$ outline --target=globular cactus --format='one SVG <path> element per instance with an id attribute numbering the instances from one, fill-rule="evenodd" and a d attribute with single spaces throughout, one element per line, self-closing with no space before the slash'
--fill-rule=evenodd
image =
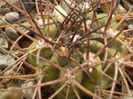
<path id="1" fill-rule="evenodd" d="M 132 59 L 131 59 L 133 51 L 132 46 L 133 46 L 132 39 L 128 33 L 131 31 L 132 34 L 132 21 L 129 22 L 131 18 L 132 20 L 132 8 L 131 6 L 132 0 L 30 0 L 29 4 L 35 3 L 36 11 L 30 13 L 29 11 L 25 11 L 29 7 L 22 4 L 24 0 L 12 0 L 15 1 L 20 1 L 23 9 L 19 9 L 15 6 L 11 4 L 8 0 L 2 0 L 13 8 L 12 10 L 19 11 L 22 15 L 20 15 L 20 20 L 23 15 L 29 20 L 24 24 L 19 23 L 19 21 L 12 24 L 7 22 L 2 17 L 0 21 L 7 23 L 8 24 L 0 27 L 1 31 L 5 30 L 6 27 L 11 27 L 16 30 L 21 36 L 14 41 L 9 40 L 10 44 L 14 44 L 10 51 L 4 51 L 15 57 L 17 64 L 16 64 L 0 70 L 1 78 L 1 84 L 2 84 L 11 79 L 17 79 L 24 84 L 26 80 L 27 81 L 31 80 L 34 82 L 27 88 L 33 88 L 34 93 L 29 92 L 28 90 L 23 87 L 19 90 L 18 86 L 16 87 L 9 87 L 8 92 L 1 92 L 0 98 L 5 99 L 10 98 L 12 99 L 25 98 L 31 93 L 29 96 L 33 95 L 32 99 L 74 99 L 85 99 L 83 98 L 92 99 L 90 98 L 99 99 L 105 99 L 107 98 L 112 99 L 121 97 L 124 95 L 128 96 L 132 95 L 130 91 L 130 87 L 132 84 L 132 80 L 127 74 L 129 72 L 126 66 L 132 67 Z M 19 40 L 23 41 L 22 37 L 28 39 L 29 41 L 26 46 L 22 47 Z M 22 90 L 23 89 L 27 91 L 26 97 Z M 27 31 L 22 31 L 17 28 L 19 27 L 26 30 Z M 17 93 L 13 94 L 12 90 L 14 90 L 17 89 Z M 12 70 L 15 74 L 8 76 Z M 124 82 L 123 85 L 116 86 L 122 82 Z M 130 26 L 126 26 L 128 22 L 131 24 Z M 25 52 L 21 52 L 21 46 Z M 9 83 L 4 87 L 7 87 L 11 84 Z M 125 28 L 129 30 L 123 30 L 123 26 Z M 27 71 L 21 71 L 21 68 Z M 26 75 L 20 75 L 21 72 Z M 131 84 L 128 88 L 128 83 L 131 83 Z M 18 55 L 19 52 L 22 55 Z M 117 91 L 119 87 L 119 93 Z M 27 8 L 25 10 L 24 6 Z M 124 91 L 129 93 L 124 93 Z M 125 35 L 126 32 L 128 35 Z M 30 11 L 32 10 L 30 7 Z M 127 89 L 123 91 L 123 89 Z"/>
<path id="2" fill-rule="evenodd" d="M 45 74 L 44 72 L 44 76 L 43 83 L 45 83 L 63 78 L 66 78 L 66 80 L 48 87 L 45 87 L 47 91 L 51 94 L 55 93 L 65 84 L 66 84 L 65 88 L 63 88 L 60 92 L 56 94 L 56 98 L 59 99 L 65 98 L 68 90 L 69 90 L 69 94 L 67 98 L 70 99 L 74 99 L 77 97 L 73 89 L 73 85 L 79 94 L 79 96 L 84 97 L 84 95 L 81 95 L 80 92 L 79 88 L 74 84 L 72 80 L 74 80 L 78 82 L 78 83 L 89 91 L 94 92 L 96 87 L 103 87 L 108 86 L 108 85 L 113 83 L 113 81 L 104 75 L 106 74 L 111 77 L 113 78 L 114 77 L 115 69 L 115 63 L 111 63 L 110 67 L 109 67 L 105 73 L 104 68 L 105 70 L 108 65 L 108 59 L 110 62 L 112 57 L 116 58 L 116 56 L 120 56 L 120 52 L 121 54 L 125 50 L 125 46 L 121 45 L 123 44 L 119 42 L 120 41 L 115 39 L 111 42 L 110 42 L 116 35 L 119 31 L 114 31 L 112 34 L 112 28 L 116 27 L 117 21 L 113 19 L 108 23 L 109 19 L 108 14 L 106 13 L 98 13 L 92 10 L 93 11 L 88 11 L 88 13 L 86 13 L 88 8 L 78 6 L 73 3 L 75 7 L 70 8 L 69 6 L 64 8 L 60 5 L 54 6 L 52 10 L 51 17 L 53 18 L 47 19 L 44 21 L 47 23 L 43 23 L 44 26 L 40 27 L 40 29 L 43 34 L 43 36 L 47 38 L 52 44 L 48 42 L 44 42 L 43 45 L 44 47 L 41 48 L 39 56 L 43 58 L 48 60 L 49 62 L 44 61 L 39 59 L 39 63 L 38 65 L 37 62 L 38 58 L 33 55 L 29 55 L 26 61 L 34 66 L 35 66 L 40 69 L 44 68 Z M 28 47 L 29 51 L 30 51 L 36 48 L 37 48 L 38 44 L 34 42 Z M 51 62 L 57 65 L 65 71 L 60 70 L 57 68 L 55 68 L 52 64 L 48 63 Z M 36 55 L 37 55 L 38 51 L 37 50 L 32 53 Z M 35 37 L 36 40 L 40 39 L 43 40 L 39 37 Z M 76 73 L 70 71 L 75 70 L 73 69 L 77 70 Z M 83 67 L 80 66 L 84 64 L 87 64 Z M 63 5 L 67 6 L 67 4 L 63 3 Z M 120 76 L 117 78 L 119 79 L 122 77 Z M 86 11 L 85 14 L 82 12 Z M 91 77 L 88 77 L 88 73 L 89 75 Z M 105 26 L 108 24 L 108 27 Z M 105 40 L 107 40 L 106 44 Z M 100 55 L 99 51 L 101 51 Z M 105 31 L 103 30 L 108 29 Z M 90 66 L 90 69 L 86 69 L 89 68 Z M 120 47 L 119 49 L 117 48 Z M 103 49 L 102 51 L 100 50 Z M 96 64 L 99 63 L 98 65 Z M 52 93 L 51 92 L 52 89 Z"/>

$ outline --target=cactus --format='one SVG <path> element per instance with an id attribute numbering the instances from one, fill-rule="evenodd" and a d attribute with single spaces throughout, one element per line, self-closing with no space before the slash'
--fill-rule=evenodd
<path id="1" fill-rule="evenodd" d="M 88 89 L 89 90 L 94 91 L 94 88 L 97 86 L 101 86 L 102 85 L 103 77 L 103 75 L 97 70 L 101 70 L 102 72 L 103 67 L 102 69 L 102 65 L 98 65 L 98 66 L 95 67 L 97 68 L 91 68 L 93 69 L 87 72 L 90 72 L 92 79 L 88 78 L 87 75 L 84 75 L 84 78 L 82 83 L 84 87 Z M 100 62 L 101 61 L 99 57 L 98 56 L 95 60 L 95 62 Z M 95 54 L 94 53 L 90 53 L 90 55 L 92 58 Z M 94 61 L 93 59 L 92 61 Z"/>
<path id="2" fill-rule="evenodd" d="M 60 47 L 61 51 L 58 52 L 58 51 L 53 52 L 54 56 L 53 57 L 51 53 L 51 49 L 50 48 L 44 48 L 42 49 L 40 54 L 41 57 L 48 59 L 50 62 L 57 64 L 63 68 L 68 72 L 61 71 L 50 65 L 51 65 L 41 60 L 39 64 L 41 67 L 45 67 L 44 83 L 47 82 L 66 77 L 67 79 L 67 80 L 57 84 L 52 87 L 49 86 L 44 88 L 47 89 L 48 93 L 51 93 L 51 94 L 57 91 L 62 86 L 66 84 L 66 87 L 63 89 L 56 95 L 57 99 L 65 98 L 66 97 L 67 89 L 70 88 L 68 97 L 69 99 L 73 99 L 77 97 L 75 94 L 75 92 L 73 91 L 72 85 L 73 85 L 71 79 L 73 79 L 80 83 L 82 86 L 91 91 L 94 92 L 94 90 L 96 88 L 96 86 L 102 87 L 102 86 L 107 86 L 107 85 L 111 84 L 111 80 L 104 76 L 100 71 L 103 71 L 104 68 L 106 68 L 106 64 L 104 65 L 104 67 L 101 64 L 95 67 L 96 67 L 86 71 L 90 74 L 90 79 L 85 72 L 79 72 L 75 74 L 72 74 L 70 71 L 70 70 L 78 67 L 78 64 L 71 60 L 70 57 L 77 61 L 79 64 L 81 64 L 88 61 L 85 58 L 83 55 L 86 54 L 87 51 L 87 46 L 85 42 L 80 44 L 79 49 L 78 49 L 79 53 L 77 53 L 76 51 L 73 51 L 71 53 L 70 56 L 68 56 L 69 50 L 67 47 L 63 46 Z M 92 45 L 90 46 L 90 53 L 89 53 L 90 56 L 89 61 L 92 61 L 93 64 L 97 63 L 103 60 L 105 55 L 105 51 L 104 51 L 95 60 L 92 58 L 93 57 L 95 56 L 96 53 L 103 48 L 105 47 L 103 38 L 100 37 L 100 35 L 98 33 L 93 33 L 91 34 L 91 37 L 99 36 L 100 38 L 94 40 L 90 40 L 90 44 Z M 55 6 L 55 8 L 52 14 L 54 16 L 55 22 L 59 22 L 59 24 L 63 23 L 65 21 L 65 18 L 67 16 L 67 12 L 63 8 L 61 8 L 61 6 Z M 118 41 L 115 40 L 108 46 L 108 57 L 107 58 L 111 58 L 115 53 L 116 52 L 116 49 L 120 44 Z M 98 21 L 101 28 L 101 26 L 104 27 L 107 24 L 107 14 L 106 13 L 96 14 L 97 18 L 96 18 Z M 55 24 L 49 25 L 50 31 L 50 38 L 52 38 L 56 34 L 57 31 L 57 28 Z M 33 66 L 36 66 L 36 58 L 30 55 L 28 56 L 28 59 L 27 59 L 28 63 L 32 64 Z M 114 65 L 112 64 L 107 73 L 109 76 L 113 77 L 114 75 Z M 61 41 L 62 43 L 59 43 L 60 41 L 59 35 L 61 36 L 62 34 L 59 34 L 56 38 L 59 38 L 59 42 L 57 43 L 62 44 L 64 42 L 64 45 L 66 43 L 66 44 L 69 43 L 69 37 L 63 38 L 62 41 Z M 87 25 L 91 24 L 91 21 L 90 21 L 93 18 L 93 12 L 90 12 L 86 15 L 86 18 L 88 18 L 88 21 L 87 22 L 90 22 L 90 23 L 87 23 Z M 47 36 L 48 26 L 41 28 L 41 30 L 44 33 L 44 36 Z M 71 32 L 68 32 L 68 36 L 70 34 L 77 29 L 77 25 L 74 24 L 70 30 Z M 97 26 L 96 20 L 94 22 L 92 22 L 92 28 L 95 29 L 99 27 Z M 112 23 L 110 24 L 110 28 L 113 28 L 115 26 L 116 23 L 116 21 L 112 21 Z M 83 29 L 80 30 L 85 31 L 85 26 L 83 22 L 81 23 L 81 25 Z M 78 93 L 80 93 L 80 90 L 74 85 L 75 88 Z M 79 38 L 82 37 L 84 34 L 79 33 Z M 67 24 L 64 24 L 67 27 L 67 30 L 70 26 L 67 26 Z M 111 37 L 107 38 L 108 41 L 110 41 Z M 81 21 L 79 17 L 76 21 Z M 71 25 L 72 23 L 70 21 L 68 25 Z M 91 27 L 87 26 L 88 30 Z M 75 40 L 72 41 L 75 42 L 77 39 L 74 38 Z M 31 50 L 33 45 L 32 43 L 31 46 L 29 48 L 31 47 Z M 35 55 L 37 53 L 37 51 L 34 52 Z M 86 65 L 85 67 L 89 67 L 89 65 Z M 53 22 L 50 18 L 50 22 Z M 122 52 L 123 50 L 122 48 L 120 52 Z M 52 58 L 50 59 L 50 56 L 52 56 Z M 68 78 L 68 73 L 70 73 Z M 65 9 L 69 9 L 69 8 L 65 8 Z M 90 65 L 93 65 L 89 63 Z M 84 95 L 81 95 L 81 96 L 84 96 Z M 60 14 L 62 13 L 63 15 Z M 58 16 L 60 16 L 59 18 Z M 72 19 L 74 21 L 74 19 Z M 65 33 L 64 35 L 66 35 Z M 71 37 L 72 38 L 72 36 Z"/>
<path id="3" fill-rule="evenodd" d="M 104 98 L 110 94 L 110 99 L 115 97 L 114 91 L 112 91 L 116 84 L 112 79 L 116 79 L 119 83 L 122 77 L 126 75 L 123 69 L 123 64 L 126 64 L 124 58 L 128 57 L 133 55 L 125 56 L 129 53 L 132 53 L 132 49 L 130 49 L 131 41 L 128 45 L 128 39 L 133 40 L 129 37 L 124 37 L 123 33 L 127 32 L 130 30 L 120 32 L 119 27 L 118 29 L 120 23 L 117 24 L 118 20 L 114 20 L 124 16 L 115 16 L 116 13 L 114 13 L 115 5 L 114 0 L 112 2 L 108 1 L 109 6 L 113 7 L 108 9 L 111 11 L 109 13 L 106 9 L 102 10 L 105 1 L 89 0 L 87 3 L 83 0 L 53 0 L 54 4 L 49 0 L 44 1 L 40 0 L 39 5 L 40 9 L 37 8 L 37 12 L 42 16 L 33 17 L 29 14 L 26 13 L 19 10 L 21 13 L 29 17 L 29 19 L 27 18 L 30 24 L 30 28 L 23 26 L 23 28 L 29 29 L 29 34 L 24 33 L 20 34 L 32 40 L 32 44 L 29 45 L 25 50 L 26 53 L 21 53 L 24 55 L 18 60 L 22 60 L 26 55 L 25 61 L 27 62 L 23 62 L 28 68 L 33 69 L 32 73 L 36 73 L 32 77 L 36 77 L 34 82 L 38 86 L 34 85 L 33 87 L 36 87 L 34 94 L 32 98 L 37 98 L 41 99 L 41 97 L 49 98 L 63 99 L 63 98 L 72 99 L 88 97 L 92 97 L 97 99 Z M 116 71 L 116 64 L 118 64 L 118 75 Z M 116 58 L 120 58 L 123 57 L 122 61 Z M 41 87 L 44 92 L 45 93 L 41 92 Z M 11 78 L 19 78 L 18 76 L 14 77 Z M 41 4 L 44 6 L 41 9 Z M 99 12 L 98 9 L 99 7 L 101 7 Z M 125 14 L 124 18 L 128 17 Z M 20 47 L 15 47 L 18 48 L 20 51 Z M 114 87 L 109 86 L 110 84 Z M 15 70 L 15 65 L 13 69 Z M 28 77 L 29 76 L 23 76 Z M 96 89 L 99 88 L 99 90 Z"/>

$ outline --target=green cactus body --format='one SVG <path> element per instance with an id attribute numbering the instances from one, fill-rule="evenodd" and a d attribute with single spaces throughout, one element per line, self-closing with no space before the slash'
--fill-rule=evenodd
<path id="1" fill-rule="evenodd" d="M 85 45 L 81 45 L 80 44 L 79 49 L 81 52 L 81 53 L 85 53 L 87 51 L 87 47 Z"/>
<path id="2" fill-rule="evenodd" d="M 48 27 L 49 28 L 49 32 L 50 34 L 48 35 L 52 38 L 57 32 L 57 28 L 55 24 L 54 24 L 52 20 L 48 20 L 51 22 L 48 22 L 53 24 L 47 25 L 45 27 L 41 28 L 41 32 L 45 35 L 47 35 L 48 31 Z M 46 21 L 47 23 L 47 20 Z"/>
<path id="3" fill-rule="evenodd" d="M 100 27 L 106 25 L 108 20 L 108 16 L 107 18 L 108 15 L 105 13 L 100 13 L 102 14 L 97 14 L 97 18 L 99 22 L 100 26 Z M 116 21 L 112 21 L 110 25 L 111 28 L 115 27 L 117 23 Z M 97 22 L 94 22 L 93 27 L 93 29 L 99 28 L 98 27 L 96 23 Z"/>
<path id="4" fill-rule="evenodd" d="M 103 13 L 104 14 L 99 14 L 98 13 L 97 18 L 100 24 L 100 26 L 104 26 L 106 24 L 107 20 L 107 14 Z M 96 23 L 94 23 L 94 27 L 97 27 Z"/>
<path id="5" fill-rule="evenodd" d="M 106 74 L 112 78 L 113 79 L 114 78 L 115 70 L 115 66 L 116 65 L 112 64 L 111 65 L 107 71 Z M 112 84 L 113 81 L 110 79 L 104 76 L 103 75 L 102 87 L 104 87 L 110 84 Z M 121 73 L 118 73 L 117 80 L 118 81 L 122 78 L 120 74 Z M 103 66 L 106 67 L 108 65 Z"/>
<path id="6" fill-rule="evenodd" d="M 94 91 L 94 89 L 96 86 L 100 86 L 103 84 L 101 83 L 103 79 L 103 76 L 98 70 L 102 71 L 103 67 L 102 69 L 102 65 L 98 65 L 97 67 L 93 68 L 91 72 L 89 70 L 90 74 L 90 75 L 92 79 L 92 80 L 86 75 L 84 73 L 84 79 L 83 77 L 82 85 L 86 88 L 91 91 Z M 97 57 L 95 61 L 98 62 L 100 62 L 101 61 L 99 57 Z M 93 53 L 89 53 L 92 54 L 94 57 L 94 54 Z"/>
<path id="7" fill-rule="evenodd" d="M 91 51 L 95 53 L 96 53 L 105 46 L 104 45 L 104 44 L 95 40 L 91 40 L 92 44 L 90 47 Z"/>
<path id="8" fill-rule="evenodd" d="M 53 81 L 51 80 L 56 80 L 59 76 L 59 70 L 56 68 L 55 68 L 49 64 L 47 63 L 45 63 L 45 67 L 46 65 L 45 70 L 44 82 Z M 55 63 L 56 65 L 56 60 L 54 56 L 52 56 L 52 59 L 51 57 L 50 62 Z"/>
<path id="9" fill-rule="evenodd" d="M 113 49 L 116 49 L 122 44 L 116 40 L 115 40 L 108 46 Z M 120 52 L 124 51 L 125 49 L 124 45 L 123 47 L 122 45 L 119 51 Z M 110 39 L 109 38 L 109 40 L 110 40 Z"/>
<path id="10" fill-rule="evenodd" d="M 109 45 L 109 47 L 114 48 L 118 48 L 120 46 L 120 42 L 119 42 L 115 40 Z M 109 40 L 110 40 L 110 39 L 109 38 Z"/>
<path id="11" fill-rule="evenodd" d="M 68 64 L 68 58 L 64 56 L 57 55 L 58 64 L 63 67 Z"/>
<path id="12" fill-rule="evenodd" d="M 45 73 L 43 81 L 43 83 L 55 80 L 59 78 L 59 70 L 50 65 L 49 65 L 45 67 Z M 55 85 L 50 86 L 52 85 L 48 86 L 47 86 L 43 89 L 47 90 L 44 92 L 49 95 L 49 96 L 54 93 L 54 88 L 53 90 L 54 86 Z"/>
<path id="13" fill-rule="evenodd" d="M 72 58 L 74 58 L 80 65 L 81 60 L 84 58 L 75 52 L 72 54 Z M 77 64 L 75 62 L 71 61 L 71 67 L 73 67 L 73 68 L 77 66 Z"/>
<path id="14" fill-rule="evenodd" d="M 93 15 L 93 12 L 90 12 L 86 14 L 86 18 L 89 19 L 91 19 Z"/>
<path id="15" fill-rule="evenodd" d="M 116 41 L 114 41 L 109 45 L 108 50 L 108 58 L 110 58 L 116 53 L 116 49 L 120 46 L 120 43 L 119 42 L 115 40 Z M 91 51 L 96 53 L 97 52 L 104 47 L 104 46 L 105 45 L 100 42 L 93 40 L 92 41 Z M 112 82 L 113 81 L 108 78 L 104 76 L 103 77 L 102 81 L 101 86 L 106 86 L 112 83 Z M 106 74 L 113 78 L 114 76 L 114 72 L 115 68 L 114 64 L 112 64 L 106 73 L 108 73 Z M 117 56 L 120 56 L 120 52 L 121 52 L 125 49 L 122 45 L 121 48 L 119 52 L 118 51 Z M 105 50 L 100 56 L 101 60 L 104 60 L 105 52 Z M 96 86 L 94 83 L 91 85 L 87 87 L 90 88 L 90 89 L 94 87 L 92 86 Z M 119 73 L 118 79 L 122 78 L 121 77 Z M 104 67 L 105 69 L 107 65 L 105 65 Z"/>
<path id="16" fill-rule="evenodd" d="M 116 50 L 117 49 L 108 48 L 107 52 L 108 50 L 108 52 L 107 56 L 108 54 L 108 58 L 110 58 L 115 54 Z M 105 52 L 104 50 L 103 52 L 100 56 L 101 60 L 104 60 Z"/>
<path id="17" fill-rule="evenodd" d="M 43 81 L 43 83 L 55 80 L 59 78 L 59 73 L 60 73 L 58 69 L 56 68 L 55 68 L 47 63 L 45 63 L 45 67 L 46 65 L 45 69 L 45 73 Z M 54 93 L 54 89 L 52 89 L 56 86 L 53 85 L 52 86 L 48 86 L 44 87 L 44 90 L 47 90 L 44 92 L 49 98 L 50 95 Z M 52 56 L 52 59 L 51 57 L 50 62 L 55 63 L 56 63 L 56 60 L 54 56 Z"/>
<path id="18" fill-rule="evenodd" d="M 48 28 L 49 30 L 49 35 L 51 38 L 56 34 L 57 30 L 57 29 L 56 25 L 55 25 L 53 20 L 49 19 L 50 20 L 46 19 L 45 18 L 45 23 L 43 25 L 43 20 L 38 20 L 38 24 L 40 24 L 40 29 L 44 36 L 45 35 L 46 36 L 48 32 Z"/>
<path id="19" fill-rule="evenodd" d="M 115 53 L 117 48 L 119 47 L 120 43 L 115 40 L 115 41 L 110 44 L 108 48 L 108 58 L 112 57 Z M 95 40 L 91 40 L 92 42 L 92 44 L 90 48 L 92 52 L 96 53 L 105 46 L 104 45 L 104 44 L 100 42 Z M 103 60 L 105 55 L 105 51 L 103 51 L 100 55 L 101 60 Z M 125 51 L 124 50 L 125 48 L 122 46 L 119 52 Z"/>
<path id="20" fill-rule="evenodd" d="M 57 55 L 58 64 L 63 67 L 69 63 L 67 62 L 69 62 L 67 57 L 63 56 Z M 81 61 L 81 56 L 75 52 L 73 53 L 72 53 L 71 57 L 74 58 L 79 64 Z M 71 60 L 70 63 L 71 67 L 73 67 L 73 68 L 77 66 L 77 64 Z"/>
<path id="21" fill-rule="evenodd" d="M 78 73 L 74 75 L 73 74 L 74 78 L 72 79 L 74 79 L 79 83 L 81 83 L 83 79 L 83 72 L 80 72 Z M 67 87 L 66 87 L 57 95 L 57 99 L 64 99 L 66 95 L 67 91 Z M 76 96 L 71 86 L 71 85 L 68 84 L 67 86 L 70 86 L 70 90 L 69 94 L 68 99 L 75 99 L 76 97 Z M 56 86 L 55 90 L 57 90 L 65 83 L 69 83 L 67 82 L 62 82 Z M 66 74 L 63 74 L 65 73 L 61 71 L 60 74 L 60 78 L 64 77 Z M 78 91 L 77 87 L 74 86 L 77 92 L 79 92 L 79 89 Z M 63 67 L 66 69 L 69 67 L 67 66 Z"/>
<path id="22" fill-rule="evenodd" d="M 29 55 L 27 59 L 27 62 L 33 65 L 34 66 L 40 65 L 38 66 L 41 67 L 46 63 L 44 61 L 40 60 L 39 59 L 39 64 L 36 64 L 37 60 L 35 56 Z M 49 48 L 43 48 L 43 50 L 42 48 L 39 56 L 44 57 L 42 58 L 50 59 L 52 55 L 51 53 L 51 49 Z M 36 44 L 37 43 L 33 42 L 28 49 L 29 51 L 35 48 L 36 46 Z M 34 52 L 32 53 L 37 55 L 37 51 Z"/>
<path id="23" fill-rule="evenodd" d="M 101 34 L 97 33 L 91 33 L 91 37 L 93 38 L 94 37 L 93 41 L 94 40 L 99 41 L 99 42 L 104 43 L 104 40 L 101 36 L 100 38 Z M 94 38 L 97 37 L 99 38 Z"/>
<path id="24" fill-rule="evenodd" d="M 44 82 L 53 81 L 51 80 L 56 80 L 59 76 L 59 70 L 50 65 L 48 66 L 46 66 L 45 69 L 45 73 Z"/>
<path id="25" fill-rule="evenodd" d="M 114 78 L 115 70 L 115 64 L 113 62 L 111 65 L 105 73 L 109 76 L 113 78 Z M 112 83 L 113 81 L 108 78 L 104 76 L 103 75 L 103 80 L 102 85 L 103 87 L 108 85 Z M 119 72 L 117 79 L 118 80 L 122 79 L 121 78 L 121 76 Z M 121 55 L 121 54 L 119 51 L 116 55 L 116 58 L 119 58 L 117 57 Z M 105 64 L 103 68 L 105 69 L 106 68 L 108 64 Z M 121 62 L 123 60 L 122 58 Z M 114 49 L 113 48 L 113 50 L 114 50 Z"/>
<path id="26" fill-rule="evenodd" d="M 114 71 L 115 67 L 113 63 L 107 71 L 106 74 L 113 78 L 114 76 Z M 108 78 L 104 76 L 103 75 L 103 80 L 102 85 L 103 87 L 108 85 L 112 83 L 112 82 L 113 81 Z M 105 65 L 104 67 L 106 67 Z"/>

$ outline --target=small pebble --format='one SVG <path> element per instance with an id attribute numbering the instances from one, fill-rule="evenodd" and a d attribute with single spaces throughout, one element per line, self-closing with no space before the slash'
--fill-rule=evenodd
<path id="1" fill-rule="evenodd" d="M 12 40 L 16 40 L 19 36 L 17 32 L 14 28 L 10 27 L 6 27 L 5 30 L 6 33 Z"/>
<path id="2" fill-rule="evenodd" d="M 4 69 L 9 66 L 15 62 L 15 59 L 12 57 L 8 55 L 6 55 L 0 54 L 0 69 Z"/>
<path id="3" fill-rule="evenodd" d="M 24 27 L 17 27 L 17 29 L 24 33 L 28 30 Z M 27 22 L 23 22 L 22 25 L 26 25 L 30 23 Z"/>
<path id="4" fill-rule="evenodd" d="M 32 99 L 32 97 L 34 93 L 34 89 L 32 88 L 28 88 L 30 89 L 23 90 L 24 95 L 25 99 Z M 24 84 L 23 83 L 22 88 L 30 87 L 33 86 L 33 82 L 29 82 Z"/>
<path id="5" fill-rule="evenodd" d="M 12 23 L 17 20 L 19 19 L 19 13 L 15 12 L 9 12 L 11 13 L 7 13 L 5 16 L 5 18 L 8 22 Z"/>
<path id="6" fill-rule="evenodd" d="M 4 38 L 0 38 L 0 48 L 4 48 L 7 49 L 8 47 L 8 43 L 6 39 Z"/>
<path id="7" fill-rule="evenodd" d="M 133 24 L 129 24 L 128 27 L 128 29 L 133 29 Z"/>

